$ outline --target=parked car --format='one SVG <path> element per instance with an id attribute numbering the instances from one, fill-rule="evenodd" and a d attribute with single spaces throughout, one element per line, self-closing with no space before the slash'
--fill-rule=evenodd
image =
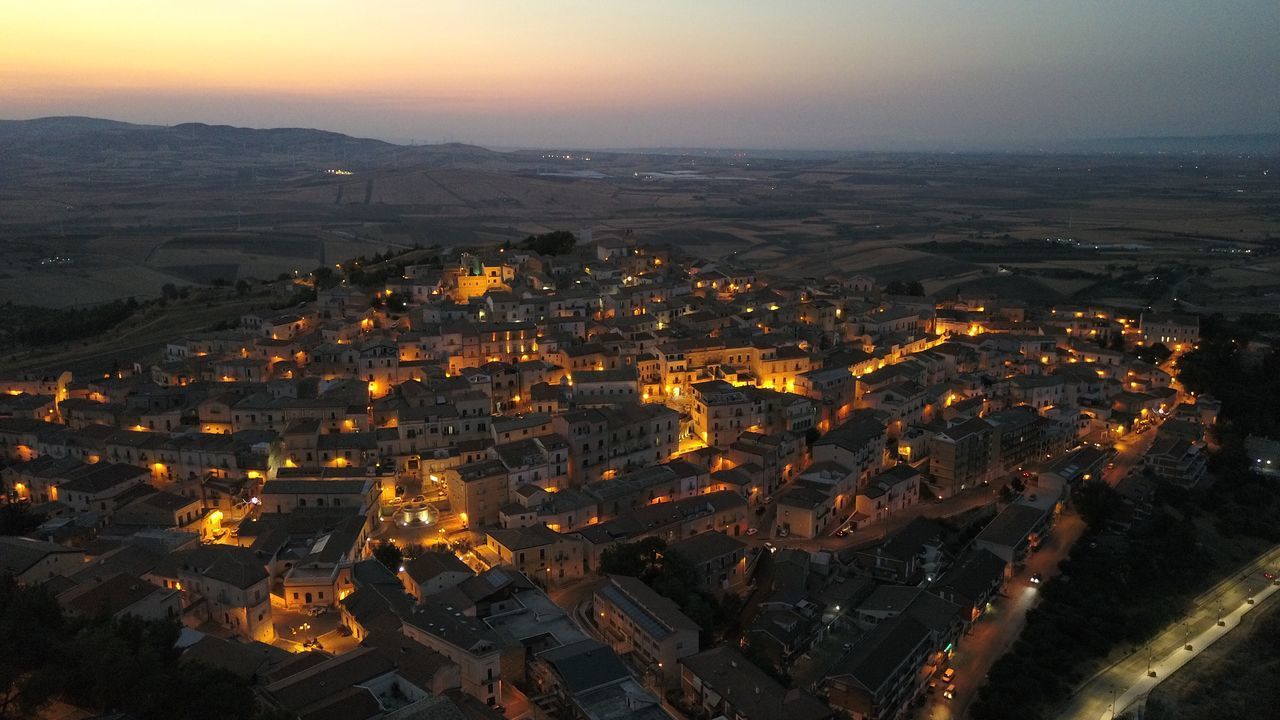
<path id="1" fill-rule="evenodd" d="M 754 527 L 752 527 L 747 530 L 746 534 L 749 536 L 753 536 L 757 534 L 758 533 L 758 529 Z"/>
<path id="2" fill-rule="evenodd" d="M 304 611 L 307 616 L 312 617 L 317 617 L 323 614 L 327 611 L 327 607 L 314 605 L 312 606 L 308 606 Z"/>
<path id="3" fill-rule="evenodd" d="M 951 683 L 955 676 L 955 672 L 954 668 L 949 667 L 944 670 L 941 676 L 942 681 L 947 683 Z"/>

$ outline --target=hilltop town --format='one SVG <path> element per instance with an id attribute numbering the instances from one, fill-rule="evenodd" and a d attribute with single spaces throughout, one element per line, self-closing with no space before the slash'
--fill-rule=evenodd
<path id="1" fill-rule="evenodd" d="M 171 338 L 161 352 L 88 378 L 56 367 L 0 379 L 0 472 L 9 508 L 36 520 L 24 535 L 0 537 L 0 569 L 23 586 L 44 586 L 67 615 L 179 619 L 181 659 L 230 670 L 254 688 L 256 702 L 296 718 L 573 718 L 613 720 L 686 717 L 806 720 L 896 718 L 921 705 L 963 707 L 1020 630 L 1040 584 L 1051 581 L 1084 527 L 1071 502 L 1078 488 L 1105 482 L 1119 494 L 1115 538 L 1148 517 L 1157 482 L 1187 489 L 1201 483 L 1220 402 L 1179 383 L 1177 362 L 1202 340 L 1199 317 L 1123 307 L 1034 303 L 991 295 L 926 296 L 921 286 L 856 274 L 785 280 L 750 262 L 699 258 L 694 249 L 553 233 L 493 248 L 389 255 L 374 272 L 349 261 L 289 282 L 312 299 L 278 311 L 245 313 L 230 327 Z"/>

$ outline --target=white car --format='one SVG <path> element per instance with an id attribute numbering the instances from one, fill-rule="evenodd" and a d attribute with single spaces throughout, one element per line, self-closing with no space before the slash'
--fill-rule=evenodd
<path id="1" fill-rule="evenodd" d="M 757 534 L 758 533 L 758 529 L 753 527 L 747 529 L 746 534 L 749 536 L 753 536 Z"/>

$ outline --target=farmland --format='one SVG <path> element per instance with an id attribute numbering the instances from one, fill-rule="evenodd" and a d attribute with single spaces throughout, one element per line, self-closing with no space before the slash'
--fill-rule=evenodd
<path id="1" fill-rule="evenodd" d="M 182 286 L 271 278 L 393 248 L 436 245 L 447 248 L 496 244 L 546 230 L 592 228 L 594 236 L 622 235 L 683 246 L 709 257 L 735 255 L 785 277 L 865 272 L 883 280 L 920 280 L 931 291 L 971 290 L 1068 299 L 1082 292 L 1132 304 L 1172 299 L 1171 287 L 1143 284 L 1143 277 L 1178 267 L 1184 301 L 1229 311 L 1280 292 L 1280 186 L 1270 158 L 1249 156 L 808 154 L 776 158 L 767 153 L 501 153 L 465 146 L 403 147 L 309 131 L 254 131 L 200 126 L 151 130 L 112 129 L 113 142 L 42 143 L 25 136 L 12 172 L 0 179 L 0 245 L 9 261 L 0 273 L 0 300 L 76 306 L 126 297 L 155 297 L 167 283 Z M 145 139 L 164 130 L 163 142 Z"/>

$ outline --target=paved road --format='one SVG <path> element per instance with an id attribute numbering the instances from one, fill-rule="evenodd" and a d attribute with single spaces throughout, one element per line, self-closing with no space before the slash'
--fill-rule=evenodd
<path id="1" fill-rule="evenodd" d="M 916 717 L 931 720 L 950 720 L 964 717 L 968 707 L 974 699 L 992 665 L 1012 646 L 1025 625 L 1027 613 L 1038 603 L 1040 597 L 1039 586 L 1030 582 L 1031 574 L 1040 573 L 1043 583 L 1052 582 L 1059 572 L 1058 567 L 1085 529 L 1083 521 L 1073 512 L 1060 517 L 1051 534 L 1042 544 L 1039 550 L 1026 558 L 1024 569 L 1008 583 L 1002 595 L 985 614 L 958 643 L 950 666 L 957 670 L 953 682 L 956 686 L 955 697 L 950 700 L 943 698 L 940 691 L 927 697 L 927 701 Z"/>
<path id="2" fill-rule="evenodd" d="M 1151 641 L 1127 657 L 1106 668 L 1087 681 L 1072 697 L 1059 716 L 1063 720 L 1109 720 L 1146 696 L 1156 685 L 1221 637 L 1239 626 L 1241 617 L 1280 589 L 1261 575 L 1264 570 L 1273 571 L 1280 567 L 1280 545 L 1246 567 L 1241 573 L 1235 574 L 1198 599 L 1194 608 L 1186 617 L 1169 625 Z M 1157 676 L 1147 675 L 1148 663 Z"/>
<path id="3" fill-rule="evenodd" d="M 1058 566 L 1087 527 L 1077 515 L 1069 511 L 1059 518 L 1051 536 L 1036 553 L 1027 558 L 1023 570 L 1009 582 L 1003 595 L 989 612 L 973 626 L 968 634 L 959 641 L 950 666 L 956 670 L 954 699 L 948 701 L 938 693 L 930 696 L 916 717 L 922 720 L 951 720 L 964 717 L 992 666 L 1012 645 L 1024 628 L 1027 614 L 1039 601 L 1038 587 L 1029 581 L 1031 574 L 1040 573 L 1043 583 L 1051 583 L 1059 573 Z M 1154 439 L 1155 431 L 1149 431 L 1116 444 L 1115 466 L 1104 472 L 1103 479 L 1113 486 L 1138 466 Z"/>

